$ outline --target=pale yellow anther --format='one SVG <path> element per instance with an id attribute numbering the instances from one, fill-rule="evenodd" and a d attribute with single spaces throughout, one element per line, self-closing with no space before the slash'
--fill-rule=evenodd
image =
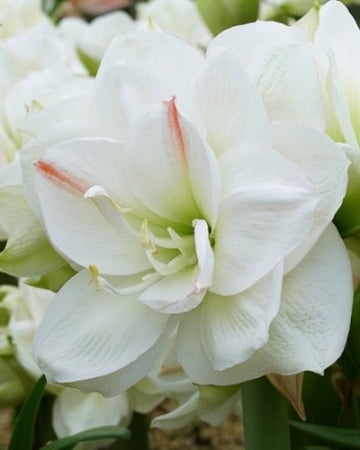
<path id="1" fill-rule="evenodd" d="M 150 242 L 150 240 L 147 232 L 148 228 L 148 223 L 147 219 L 144 219 L 142 224 L 141 226 L 141 230 L 142 244 L 145 248 Z"/>
<path id="2" fill-rule="evenodd" d="M 146 219 L 144 219 L 142 225 L 141 224 L 141 229 L 142 245 L 147 248 L 151 247 L 152 254 L 156 254 L 157 252 L 156 248 L 154 244 L 151 240 L 148 233 L 148 220 Z"/>
<path id="3" fill-rule="evenodd" d="M 151 17 L 148 17 L 144 28 L 149 31 L 161 31 L 160 29 Z"/>
<path id="4" fill-rule="evenodd" d="M 91 277 L 88 283 L 91 284 L 89 283 L 95 282 L 95 290 L 98 291 L 100 290 L 100 282 L 99 278 L 100 276 L 100 272 L 96 265 L 89 265 L 89 269 L 91 276 Z"/>
<path id="5" fill-rule="evenodd" d="M 32 110 L 39 111 L 41 111 L 45 109 L 45 105 L 42 104 L 39 100 L 35 99 L 33 99 L 30 104 L 25 104 L 26 113 L 28 113 Z"/>
<path id="6" fill-rule="evenodd" d="M 179 366 L 173 367 L 168 367 L 164 366 L 161 368 L 160 375 L 170 375 L 180 373 L 184 370 Z"/>

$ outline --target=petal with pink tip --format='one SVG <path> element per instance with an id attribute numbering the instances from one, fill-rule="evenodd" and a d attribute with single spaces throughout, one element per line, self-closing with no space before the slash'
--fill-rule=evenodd
<path id="1" fill-rule="evenodd" d="M 118 142 L 102 139 L 75 139 L 52 147 L 37 161 L 36 187 L 41 206 L 45 227 L 52 243 L 65 257 L 84 267 L 94 264 L 99 268 L 100 272 L 115 275 L 125 275 L 141 272 L 150 267 L 142 245 L 140 232 L 135 231 L 127 222 L 126 215 L 118 211 L 114 206 L 108 211 L 101 211 L 94 201 L 85 198 L 85 194 L 92 185 L 105 184 L 116 199 L 123 200 L 126 195 L 131 199 L 131 192 L 120 185 L 126 178 L 119 180 L 119 172 L 124 170 L 121 157 L 121 149 Z"/>
<path id="2" fill-rule="evenodd" d="M 134 128 L 127 144 L 127 153 L 133 190 L 142 202 L 152 211 L 159 216 L 190 227 L 194 218 L 205 218 L 210 226 L 214 225 L 218 211 L 220 192 L 220 179 L 216 159 L 208 145 L 204 142 L 190 122 L 180 115 L 176 105 L 176 99 L 172 98 L 154 109 Z"/>

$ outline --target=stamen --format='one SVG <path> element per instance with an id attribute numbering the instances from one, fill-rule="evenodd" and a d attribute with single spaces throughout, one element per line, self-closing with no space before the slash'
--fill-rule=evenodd
<path id="1" fill-rule="evenodd" d="M 180 366 L 174 367 L 168 367 L 164 366 L 161 368 L 160 375 L 170 375 L 179 373 L 183 372 L 183 370 Z"/>
<path id="2" fill-rule="evenodd" d="M 85 192 L 84 197 L 86 199 L 92 199 L 96 197 L 102 197 L 106 198 L 117 211 L 123 214 L 125 214 L 131 212 L 131 208 L 129 208 L 123 207 L 110 196 L 103 187 L 98 185 L 93 185 L 95 186 L 92 186 Z"/>
<path id="3" fill-rule="evenodd" d="M 155 255 L 157 252 L 157 250 L 154 244 L 150 238 L 148 231 L 148 220 L 146 219 L 144 219 L 142 224 L 141 227 L 142 245 L 146 248 L 150 248 L 152 254 Z"/>
<path id="4" fill-rule="evenodd" d="M 93 282 L 95 282 L 95 290 L 98 291 L 100 290 L 100 279 L 99 281 L 100 276 L 100 272 L 96 265 L 89 265 L 88 269 L 89 269 L 91 276 L 91 277 L 88 283 L 90 284 Z"/>

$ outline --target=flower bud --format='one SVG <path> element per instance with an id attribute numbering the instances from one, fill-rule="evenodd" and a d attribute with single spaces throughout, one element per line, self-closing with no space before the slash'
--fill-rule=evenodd
<path id="1" fill-rule="evenodd" d="M 259 0 L 196 0 L 197 5 L 200 12 L 209 29 L 215 34 L 217 34 L 226 29 L 236 25 L 247 23 L 257 20 L 259 9 Z"/>

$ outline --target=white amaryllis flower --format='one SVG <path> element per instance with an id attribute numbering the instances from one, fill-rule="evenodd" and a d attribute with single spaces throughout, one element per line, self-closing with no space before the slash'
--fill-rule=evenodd
<path id="1" fill-rule="evenodd" d="M 99 63 L 108 46 L 113 38 L 120 34 L 125 34 L 135 29 L 136 23 L 129 15 L 122 11 L 114 11 L 114 12 L 99 16 L 89 23 L 82 19 L 77 17 L 68 17 L 60 21 L 58 28 L 60 34 L 67 38 L 71 38 L 80 53 L 91 58 Z"/>
<path id="2" fill-rule="evenodd" d="M 44 226 L 52 243 L 72 265 L 85 268 L 62 288 L 48 309 L 35 337 L 34 356 L 51 381 L 71 384 L 112 396 L 131 386 L 146 375 L 166 345 L 170 335 L 175 333 L 177 358 L 191 380 L 201 384 L 230 385 L 268 373 L 292 374 L 307 370 L 321 372 L 342 352 L 349 325 L 352 298 L 351 269 L 344 247 L 331 221 L 346 191 L 348 161 L 328 137 L 299 123 L 313 120 L 318 128 L 323 123 L 320 96 L 316 94 L 316 74 L 311 56 L 311 46 L 295 45 L 300 33 L 294 29 L 292 58 L 283 56 L 277 74 L 285 95 L 291 94 L 294 104 L 274 111 L 273 96 L 281 89 L 268 90 L 264 106 L 258 91 L 246 75 L 237 51 L 212 44 L 206 57 L 176 38 L 162 33 L 141 31 L 114 41 L 101 63 L 83 137 L 77 138 L 78 120 L 73 123 L 73 137 L 64 141 L 54 128 L 53 139 L 34 164 L 36 191 Z M 303 66 L 303 81 L 293 89 L 299 66 Z M 267 114 L 273 119 L 285 118 L 288 110 L 291 122 L 270 123 Z M 258 59 L 258 68 L 268 65 Z"/>
<path id="3" fill-rule="evenodd" d="M 192 46 L 197 47 L 206 48 L 211 39 L 211 33 L 201 16 L 195 3 L 190 0 L 151 0 L 146 3 L 138 3 L 136 7 L 137 15 L 137 20 L 151 20 L 165 32 L 173 34 L 182 39 Z"/>
<path id="4" fill-rule="evenodd" d="M 341 144 L 352 164 L 349 171 L 349 183 L 347 193 L 343 205 L 336 217 L 336 223 L 343 236 L 350 236 L 356 233 L 359 234 L 360 226 L 360 214 L 357 206 L 360 197 L 360 127 L 358 119 L 360 108 L 359 98 L 360 94 L 360 32 L 357 24 L 345 6 L 340 2 L 332 0 L 308 14 L 299 25 L 312 40 L 315 59 L 322 91 L 323 100 L 326 112 L 326 131 L 333 139 Z"/>
<path id="5" fill-rule="evenodd" d="M 354 55 L 359 54 L 358 44 L 360 43 L 360 31 L 355 21 L 345 6 L 339 1 L 331 0 L 320 8 L 316 8 L 317 23 L 313 23 L 313 31 L 312 36 L 316 65 L 319 75 L 327 118 L 327 132 L 335 141 L 346 143 L 356 148 L 360 146 L 360 127 L 356 120 L 359 107 L 358 96 L 360 89 L 360 83 L 357 75 L 360 73 L 360 61 Z M 299 23 L 301 29 L 312 17 L 315 12 L 311 12 Z"/>

